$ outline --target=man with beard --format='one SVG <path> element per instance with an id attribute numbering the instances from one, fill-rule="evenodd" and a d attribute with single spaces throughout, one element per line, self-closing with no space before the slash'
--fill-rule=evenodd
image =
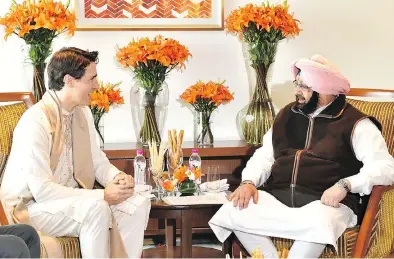
<path id="1" fill-rule="evenodd" d="M 208 223 L 222 243 L 233 231 L 249 253 L 259 248 L 265 257 L 277 257 L 277 251 L 269 236 L 291 239 L 295 241 L 289 253 L 289 258 L 318 258 L 328 243 L 336 248 L 336 241 L 347 228 L 355 226 L 362 218 L 366 203 L 366 198 L 374 185 L 391 185 L 394 181 L 394 159 L 389 153 L 384 139 L 381 134 L 381 125 L 375 118 L 365 115 L 346 102 L 345 94 L 350 90 L 349 82 L 330 61 L 318 54 L 308 59 L 301 59 L 292 64 L 296 97 L 296 101 L 283 108 L 276 117 L 272 128 L 265 134 L 263 147 L 259 148 L 248 162 L 242 174 L 242 183 L 229 198 L 229 202 L 220 209 Z"/>

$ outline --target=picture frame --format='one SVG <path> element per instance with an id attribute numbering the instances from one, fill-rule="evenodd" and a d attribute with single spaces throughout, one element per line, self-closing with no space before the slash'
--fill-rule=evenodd
<path id="1" fill-rule="evenodd" d="M 77 19 L 77 30 L 224 30 L 224 0 L 74 0 L 74 6 Z"/>

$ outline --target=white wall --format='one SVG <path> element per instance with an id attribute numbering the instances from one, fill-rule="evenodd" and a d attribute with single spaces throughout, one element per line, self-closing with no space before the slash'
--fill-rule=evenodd
<path id="1" fill-rule="evenodd" d="M 380 0 L 372 2 L 367 0 L 318 0 L 290 0 L 291 9 L 301 22 L 302 33 L 297 38 L 282 42 L 279 46 L 276 61 L 273 67 L 272 84 L 272 95 L 276 106 L 281 107 L 293 100 L 290 69 L 291 62 L 300 57 L 308 57 L 316 53 L 320 53 L 335 62 L 352 83 L 352 87 L 365 88 L 381 88 L 390 89 L 394 87 L 392 80 L 394 53 L 394 0 Z M 185 88 L 199 80 L 209 80 L 226 79 L 231 90 L 235 92 L 235 101 L 220 108 L 214 119 L 214 134 L 216 140 L 229 139 L 240 139 L 236 126 L 235 118 L 238 111 L 248 103 L 249 89 L 241 45 L 237 38 L 222 31 L 124 31 L 120 32 L 114 31 L 82 32 L 78 30 L 72 39 L 63 37 L 55 40 L 53 46 L 54 52 L 65 45 L 100 51 L 100 62 L 98 66 L 99 77 L 105 81 L 123 81 L 121 87 L 127 103 L 120 108 L 111 110 L 105 117 L 105 139 L 107 143 L 114 142 L 135 141 L 128 96 L 132 81 L 132 75 L 118 66 L 114 58 L 116 45 L 124 45 L 134 37 L 153 36 L 159 33 L 176 39 L 189 48 L 193 56 L 184 72 L 172 72 L 167 82 L 170 89 L 170 104 L 166 128 L 185 128 L 185 140 L 193 140 L 193 120 L 191 112 L 186 108 L 182 108 L 180 103 L 175 101 Z M 11 35 L 6 42 L 2 41 L 4 33 L 1 27 L 0 32 L 0 91 L 30 91 L 32 83 L 32 67 L 27 63 L 24 41 Z M 257 0 L 225 0 L 225 15 L 238 6 L 247 2 L 262 2 Z M 0 5 L 0 16 L 5 15 L 12 0 L 1 0 Z"/>

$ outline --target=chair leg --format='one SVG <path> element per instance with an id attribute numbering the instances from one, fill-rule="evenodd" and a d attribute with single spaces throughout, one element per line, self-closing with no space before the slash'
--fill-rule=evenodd
<path id="1" fill-rule="evenodd" d="M 233 253 L 234 257 L 238 258 L 251 257 L 251 256 L 247 251 L 239 240 L 239 239 L 235 237 L 233 243 Z"/>
<path id="2" fill-rule="evenodd" d="M 226 255 L 228 254 L 231 259 L 233 256 L 233 246 L 235 239 L 235 234 L 233 233 L 223 242 L 222 247 L 222 251 L 224 255 Z"/>
<path id="3" fill-rule="evenodd" d="M 227 253 L 231 259 L 234 256 L 238 258 L 238 256 L 246 257 L 250 257 L 249 253 L 246 250 L 235 235 L 233 232 L 223 243 L 222 246 L 222 251 L 224 255 L 227 255 Z"/>

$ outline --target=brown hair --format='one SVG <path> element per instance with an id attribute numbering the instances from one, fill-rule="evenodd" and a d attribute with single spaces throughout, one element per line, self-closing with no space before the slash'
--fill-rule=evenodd
<path id="1" fill-rule="evenodd" d="M 80 79 L 84 76 L 86 67 L 90 65 L 93 62 L 98 63 L 98 51 L 87 51 L 83 50 L 73 47 L 65 47 L 56 52 L 52 57 L 49 63 L 47 68 L 49 89 L 57 91 L 61 90 L 64 86 L 64 76 L 68 74 L 69 75 L 76 79 Z"/>

